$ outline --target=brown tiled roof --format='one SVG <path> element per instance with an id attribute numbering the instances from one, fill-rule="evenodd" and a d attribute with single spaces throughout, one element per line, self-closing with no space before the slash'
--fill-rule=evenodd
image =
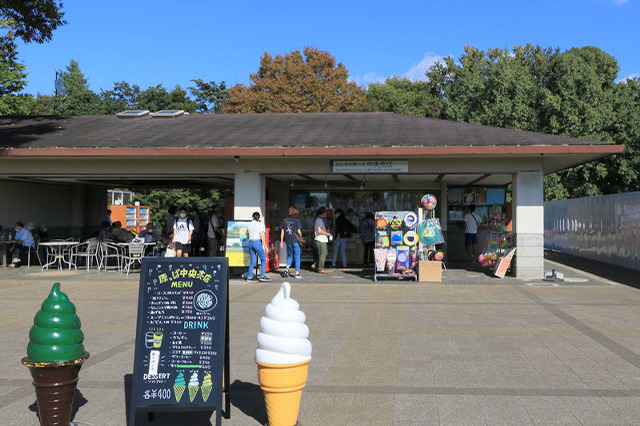
<path id="1" fill-rule="evenodd" d="M 537 133 L 435 119 L 415 117 L 391 113 L 309 113 L 305 114 L 259 114 L 187 115 L 176 118 L 158 118 L 118 119 L 114 116 L 28 117 L 0 117 L 0 148 L 118 148 L 193 147 L 197 148 L 272 147 L 342 148 L 351 147 L 426 147 L 471 146 L 600 145 L 606 142 Z"/>

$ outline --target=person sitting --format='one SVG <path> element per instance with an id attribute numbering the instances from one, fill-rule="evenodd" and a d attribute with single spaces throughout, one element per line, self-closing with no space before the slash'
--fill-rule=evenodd
<path id="1" fill-rule="evenodd" d="M 115 241 L 120 242 L 127 243 L 131 241 L 134 237 L 132 233 L 126 229 L 122 227 L 121 221 L 117 221 L 112 224 L 113 229 L 112 230 L 112 234 Z"/>
<path id="2" fill-rule="evenodd" d="M 15 267 L 19 266 L 21 261 L 20 256 L 22 252 L 27 251 L 32 247 L 35 247 L 35 242 L 31 232 L 25 228 L 23 223 L 18 221 L 15 225 L 15 238 L 16 242 L 10 247 L 10 251 L 12 254 L 12 263 L 8 266 Z"/>
<path id="3" fill-rule="evenodd" d="M 144 238 L 145 243 L 155 243 L 158 241 L 158 237 L 157 232 L 153 223 L 151 223 L 151 222 L 147 224 L 145 229 L 140 233 L 140 237 Z"/>
<path id="4" fill-rule="evenodd" d="M 112 227 L 110 223 L 106 221 L 105 221 L 101 223 L 101 225 L 99 233 L 99 239 L 103 241 L 111 240 L 115 240 L 112 232 Z"/>

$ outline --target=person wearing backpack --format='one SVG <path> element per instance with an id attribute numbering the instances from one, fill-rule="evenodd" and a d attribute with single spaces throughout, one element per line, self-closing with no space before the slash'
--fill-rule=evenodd
<path id="1" fill-rule="evenodd" d="M 355 226 L 348 220 L 341 209 L 337 209 L 335 213 L 336 214 L 335 225 L 336 239 L 335 237 L 332 264 L 332 268 L 336 267 L 339 252 L 341 256 L 343 269 L 347 267 L 347 262 L 346 249 L 348 240 L 356 230 Z"/>
<path id="2" fill-rule="evenodd" d="M 185 207 L 179 209 L 179 216 L 173 226 L 173 233 L 172 242 L 176 251 L 176 257 L 188 257 L 191 249 L 191 241 L 194 229 L 193 221 L 187 217 L 187 212 Z"/>
<path id="3" fill-rule="evenodd" d="M 207 236 L 209 245 L 209 256 L 213 257 L 218 255 L 220 244 L 224 243 L 223 242 L 223 235 L 221 229 L 221 221 L 220 217 L 221 213 L 221 207 L 215 207 L 209 219 Z"/>

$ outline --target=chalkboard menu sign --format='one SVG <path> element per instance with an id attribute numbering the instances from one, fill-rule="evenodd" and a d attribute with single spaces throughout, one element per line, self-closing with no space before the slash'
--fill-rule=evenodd
<path id="1" fill-rule="evenodd" d="M 134 425 L 137 408 L 141 408 L 147 411 L 165 411 L 172 408 L 185 411 L 216 409 L 216 424 L 221 425 L 222 393 L 228 391 L 229 376 L 228 363 L 228 259 L 220 257 L 211 258 L 143 258 L 141 267 L 133 382 L 131 398 L 130 425 Z M 227 387 L 223 390 L 223 378 Z M 229 400 L 227 393 L 227 416 Z"/>

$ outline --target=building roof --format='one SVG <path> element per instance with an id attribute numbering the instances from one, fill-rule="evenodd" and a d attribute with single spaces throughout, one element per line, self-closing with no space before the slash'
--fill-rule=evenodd
<path id="1" fill-rule="evenodd" d="M 65 117 L 56 116 L 0 117 L 0 149 L 67 148 L 289 148 L 454 147 L 503 147 L 574 146 L 613 145 L 605 142 L 428 118 L 415 117 L 391 113 L 307 113 L 303 114 L 256 114 L 190 115 L 174 118 L 157 118 L 117 119 L 114 115 L 76 116 Z"/>

